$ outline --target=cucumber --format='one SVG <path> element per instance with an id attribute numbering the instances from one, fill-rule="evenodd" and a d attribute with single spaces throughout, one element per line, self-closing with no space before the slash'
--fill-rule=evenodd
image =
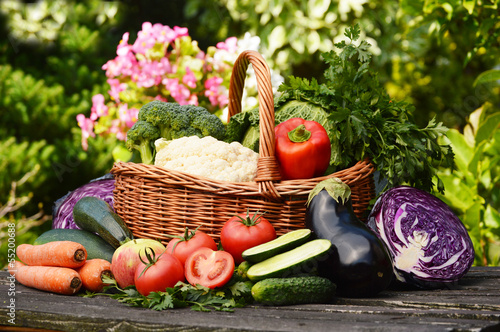
<path id="1" fill-rule="evenodd" d="M 71 241 L 79 243 L 84 246 L 87 252 L 87 259 L 101 258 L 111 262 L 112 257 L 115 250 L 113 247 L 96 234 L 80 229 L 52 229 L 43 233 L 34 241 L 33 245 L 38 245 L 56 241 Z"/>
<path id="2" fill-rule="evenodd" d="M 248 270 L 251 266 L 252 265 L 251 263 L 247 261 L 243 261 L 243 262 L 239 264 L 237 268 L 235 269 L 235 273 L 234 273 L 237 278 L 242 281 L 247 281 L 249 280 L 247 274 Z"/>
<path id="3" fill-rule="evenodd" d="M 101 199 L 93 196 L 87 196 L 80 199 L 75 205 L 73 209 L 73 216 L 75 224 L 82 229 L 86 230 L 93 233 L 96 233 L 112 246 L 116 248 L 125 243 L 133 239 L 133 235 L 120 216 L 115 213 L 114 212 L 108 203 Z"/>
<path id="4" fill-rule="evenodd" d="M 307 229 L 301 229 L 293 231 L 284 234 L 275 239 L 257 246 L 248 249 L 243 251 L 242 255 L 243 259 L 251 263 L 257 263 L 276 255 L 290 250 L 295 248 L 299 246 L 308 241 L 311 234 L 311 230 Z"/>
<path id="5" fill-rule="evenodd" d="M 334 297 L 336 289 L 336 285 L 327 278 L 316 276 L 305 276 L 303 277 L 277 278 L 271 278 L 260 281 L 253 285 L 251 292 L 255 301 L 265 305 L 285 305 L 308 304 L 320 304 L 330 302 Z"/>
<path id="6" fill-rule="evenodd" d="M 329 255 L 329 251 L 332 245 L 330 241 L 325 239 L 314 239 L 291 250 L 269 258 L 250 267 L 247 272 L 247 277 L 254 282 L 264 279 L 278 277 L 288 277 L 301 274 L 311 274 L 316 273 L 318 264 L 321 260 L 326 260 Z"/>

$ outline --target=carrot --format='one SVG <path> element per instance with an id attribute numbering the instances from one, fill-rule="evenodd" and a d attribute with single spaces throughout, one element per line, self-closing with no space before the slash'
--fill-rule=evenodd
<path id="1" fill-rule="evenodd" d="M 37 266 L 28 266 L 19 261 L 15 261 L 15 266 L 9 268 L 10 274 L 15 276 L 16 280 L 24 286 L 44 291 L 67 295 L 71 295 L 77 293 L 82 286 L 82 282 L 78 273 L 74 269 L 63 267 Z"/>
<path id="2" fill-rule="evenodd" d="M 22 244 L 17 247 L 17 256 L 24 264 L 32 266 L 50 266 L 76 268 L 81 266 L 85 263 L 87 256 L 87 252 L 83 245 L 76 242 L 68 241 L 55 241 L 40 245 Z"/>
<path id="3" fill-rule="evenodd" d="M 83 287 L 88 290 L 94 292 L 101 292 L 106 284 L 102 281 L 103 276 L 113 277 L 111 270 L 111 263 L 106 260 L 97 258 L 95 259 L 91 259 L 86 261 L 84 265 L 76 269 L 75 269 L 79 274 L 83 284 Z"/>

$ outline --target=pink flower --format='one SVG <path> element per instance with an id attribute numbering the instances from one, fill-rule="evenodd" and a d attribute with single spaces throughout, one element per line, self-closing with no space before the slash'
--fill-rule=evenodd
<path id="1" fill-rule="evenodd" d="M 119 93 L 127 89 L 127 85 L 126 83 L 122 83 L 117 79 L 113 79 L 111 78 L 107 80 L 107 82 L 110 86 L 110 91 L 109 89 L 108 93 L 113 101 L 118 102 L 120 101 Z"/>
<path id="2" fill-rule="evenodd" d="M 101 67 L 104 70 L 106 70 L 106 76 L 108 77 L 131 76 L 138 70 L 137 66 L 138 62 L 133 53 L 130 52 L 122 56 L 118 56 L 114 59 L 109 61 Z"/>
<path id="3" fill-rule="evenodd" d="M 176 38 L 185 37 L 183 36 L 188 36 L 188 28 L 182 27 L 174 26 L 174 29 L 173 29 L 176 36 Z"/>
<path id="4" fill-rule="evenodd" d="M 93 130 L 94 128 L 94 121 L 85 117 L 86 116 L 82 114 L 78 114 L 76 117 L 78 124 L 78 125 L 81 129 L 82 133 L 82 138 L 81 142 L 83 150 L 87 152 L 88 146 L 88 138 L 91 137 L 95 137 L 95 134 Z"/>
<path id="5" fill-rule="evenodd" d="M 97 94 L 92 97 L 92 103 L 90 119 L 94 121 L 101 117 L 101 116 L 105 116 L 108 115 L 108 107 L 104 104 L 105 99 L 103 95 L 101 94 Z"/>
<path id="6" fill-rule="evenodd" d="M 186 67 L 186 73 L 183 78 L 182 81 L 183 83 L 192 89 L 196 88 L 197 81 L 195 76 L 192 70 L 188 67 Z"/>
<path id="7" fill-rule="evenodd" d="M 127 129 L 132 127 L 133 125 L 137 120 L 139 109 L 135 108 L 128 108 L 128 104 L 122 104 L 118 109 L 118 117 L 120 121 L 120 123 L 124 125 Z"/>
<path id="8" fill-rule="evenodd" d="M 220 42 L 216 44 L 216 47 L 219 49 L 225 50 L 232 53 L 235 52 L 237 52 L 238 49 L 237 44 L 237 38 L 235 37 L 230 37 L 226 39 L 225 42 Z"/>
<path id="9" fill-rule="evenodd" d="M 221 85 L 224 80 L 220 77 L 215 76 L 215 77 L 208 78 L 205 82 L 205 95 L 213 106 L 217 106 L 220 108 L 224 108 L 228 103 L 227 89 Z"/>
<path id="10" fill-rule="evenodd" d="M 127 31 L 125 34 L 124 32 L 122 39 L 117 47 L 117 55 L 120 56 L 126 56 L 130 51 L 131 53 L 131 45 L 128 44 L 129 37 L 129 33 Z"/>
<path id="11" fill-rule="evenodd" d="M 189 89 L 184 85 L 179 83 L 179 79 L 175 78 L 169 79 L 170 78 L 165 78 L 162 82 L 165 86 L 165 87 L 170 93 L 172 97 L 178 103 L 182 105 L 183 105 L 189 104 L 189 101 L 193 100 L 191 96 L 191 93 Z"/>

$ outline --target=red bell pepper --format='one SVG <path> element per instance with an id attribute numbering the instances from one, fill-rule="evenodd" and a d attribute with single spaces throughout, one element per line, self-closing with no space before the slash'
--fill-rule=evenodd
<path id="1" fill-rule="evenodd" d="M 301 118 L 292 118 L 275 126 L 275 152 L 280 168 L 281 175 L 283 180 L 298 179 L 306 179 L 324 175 L 324 174 L 330 163 L 331 151 L 331 147 L 330 140 L 326 131 L 322 125 L 315 121 L 307 121 Z"/>

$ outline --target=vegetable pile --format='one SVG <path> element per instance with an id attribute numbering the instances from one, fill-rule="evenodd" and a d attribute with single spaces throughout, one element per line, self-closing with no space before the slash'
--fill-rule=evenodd
<path id="1" fill-rule="evenodd" d="M 278 236 L 265 211 L 252 211 L 255 207 L 245 206 L 247 213 L 228 215 L 219 233 L 220 243 L 216 243 L 211 234 L 186 227 L 182 234 L 168 234 L 171 239 L 166 245 L 154 239 L 137 238 L 113 208 L 114 179 L 109 175 L 95 180 L 71 192 L 55 203 L 53 229 L 43 234 L 34 243 L 17 246 L 18 261 L 9 263 L 10 272 L 24 285 L 46 291 L 68 295 L 86 292 L 84 296 L 105 295 L 129 305 L 161 310 L 172 308 L 190 307 L 194 310 L 230 310 L 252 303 L 267 305 L 286 305 L 310 303 L 331 303 L 335 297 L 374 297 L 387 290 L 395 280 L 418 287 L 435 288 L 457 283 L 467 273 L 474 259 L 474 249 L 466 229 L 447 205 L 429 193 L 433 189 L 434 165 L 440 163 L 453 164 L 453 155 L 449 146 L 438 144 L 438 137 L 445 133 L 446 128 L 432 120 L 423 130 L 415 125 L 410 104 L 391 100 L 369 67 L 370 56 L 367 42 L 355 43 L 361 33 L 356 25 L 345 32 L 352 42 L 335 44 L 341 51 L 325 53 L 323 57 L 329 66 L 322 83 L 293 77 L 280 87 L 281 95 L 276 98 L 276 154 L 282 179 L 310 179 L 344 168 L 369 157 L 388 184 L 370 212 L 367 225 L 353 213 L 350 186 L 333 177 L 318 183 L 310 193 L 306 206 L 304 227 Z M 235 114 L 225 126 L 220 119 L 201 107 L 157 101 L 142 106 L 137 121 L 127 134 L 127 147 L 140 155 L 142 163 L 172 169 L 223 181 L 253 181 L 257 172 L 259 133 L 259 110 Z M 443 191 L 442 183 L 436 177 L 437 189 Z"/>

